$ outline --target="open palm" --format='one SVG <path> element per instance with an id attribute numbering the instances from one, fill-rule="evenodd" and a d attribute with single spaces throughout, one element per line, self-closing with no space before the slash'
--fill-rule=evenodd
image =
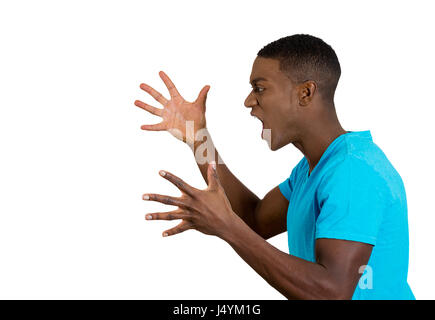
<path id="1" fill-rule="evenodd" d="M 140 88 L 148 93 L 163 106 L 163 109 L 154 107 L 138 100 L 135 101 L 135 105 L 153 114 L 162 118 L 161 122 L 156 124 L 142 125 L 140 129 L 151 131 L 168 131 L 177 138 L 185 142 L 187 133 L 186 128 L 189 121 L 193 126 L 193 134 L 196 134 L 197 131 L 206 127 L 206 123 L 205 114 L 207 93 L 210 88 L 208 85 L 204 86 L 200 92 L 197 98 L 194 102 L 188 102 L 182 97 L 169 77 L 163 71 L 159 71 L 159 75 L 165 84 L 172 99 L 168 100 L 160 93 L 147 84 L 141 83 Z"/>

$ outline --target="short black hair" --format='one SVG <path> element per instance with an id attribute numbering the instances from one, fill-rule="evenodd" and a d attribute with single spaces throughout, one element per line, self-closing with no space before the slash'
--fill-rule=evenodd
<path id="1" fill-rule="evenodd" d="M 311 80 L 316 82 L 318 89 L 324 99 L 329 101 L 333 100 L 335 91 L 341 74 L 341 68 L 336 54 L 332 47 L 319 38 L 306 34 L 297 34 L 281 38 L 266 45 L 256 55 L 260 57 L 278 59 L 280 62 L 280 70 L 291 80 L 297 83 L 301 83 L 305 81 Z"/>

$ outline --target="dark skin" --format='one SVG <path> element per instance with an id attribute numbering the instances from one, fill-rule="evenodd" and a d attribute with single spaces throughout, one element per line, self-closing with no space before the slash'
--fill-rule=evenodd
<path id="1" fill-rule="evenodd" d="M 286 216 L 289 203 L 276 186 L 261 200 L 234 176 L 223 162 L 207 131 L 205 116 L 205 106 L 209 85 L 203 88 L 194 102 L 185 101 L 167 75 L 160 71 L 160 76 L 169 90 L 171 99 L 167 99 L 147 84 L 140 87 L 163 105 L 162 110 L 139 101 L 134 102 L 137 106 L 163 118 L 161 123 L 153 125 L 143 125 L 141 129 L 152 131 L 169 131 L 180 140 L 187 142 L 185 121 L 194 121 L 194 131 L 206 132 L 204 140 L 212 147 L 208 149 L 218 164 L 200 163 L 197 152 L 203 141 L 190 141 L 188 145 L 194 153 L 200 171 L 208 185 L 203 191 L 195 188 L 173 174 L 165 171 L 164 178 L 175 184 L 183 194 L 179 197 L 153 194 L 144 194 L 144 199 L 179 207 L 175 211 L 146 214 L 153 220 L 181 220 L 180 224 L 162 233 L 171 236 L 190 229 L 195 229 L 206 234 L 216 236 L 229 243 L 240 256 L 271 285 L 289 299 L 351 299 L 360 277 L 359 267 L 368 263 L 372 250 L 372 245 L 358 242 L 334 239 L 317 239 L 315 246 L 316 262 L 306 261 L 281 251 L 268 243 L 267 239 L 286 231 Z M 332 101 L 326 101 L 314 80 L 296 84 L 279 70 L 279 60 L 256 57 L 253 66 L 250 79 L 253 89 L 245 101 L 245 106 L 252 109 L 251 113 L 263 122 L 263 129 L 271 129 L 270 149 L 275 150 L 291 143 L 303 153 L 308 161 L 311 172 L 330 143 L 337 137 L 346 132 L 339 124 Z"/>

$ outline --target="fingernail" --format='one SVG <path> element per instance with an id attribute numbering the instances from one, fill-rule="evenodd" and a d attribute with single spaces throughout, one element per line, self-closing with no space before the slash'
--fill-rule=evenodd
<path id="1" fill-rule="evenodd" d="M 165 176 L 166 174 L 166 172 L 162 170 L 160 172 L 159 170 L 159 174 L 162 176 Z"/>
<path id="2" fill-rule="evenodd" d="M 144 195 L 143 198 L 143 200 L 149 200 L 149 195 Z"/>
<path id="3" fill-rule="evenodd" d="M 169 234 L 165 232 L 164 234 L 163 232 L 163 237 L 169 236 L 167 235 Z"/>
<path id="4" fill-rule="evenodd" d="M 148 220 L 152 220 L 152 215 L 146 215 L 146 219 Z"/>
<path id="5" fill-rule="evenodd" d="M 216 165 L 215 161 L 212 161 L 211 163 L 214 170 L 216 170 Z"/>

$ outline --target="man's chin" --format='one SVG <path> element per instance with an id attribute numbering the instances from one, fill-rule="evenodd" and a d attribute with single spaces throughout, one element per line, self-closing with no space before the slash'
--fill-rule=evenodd
<path id="1" fill-rule="evenodd" d="M 262 134 L 262 139 L 266 141 L 269 147 L 272 151 L 275 151 L 285 146 L 287 144 L 285 143 L 284 143 L 275 137 L 272 137 L 271 130 L 272 129 L 263 129 Z"/>

